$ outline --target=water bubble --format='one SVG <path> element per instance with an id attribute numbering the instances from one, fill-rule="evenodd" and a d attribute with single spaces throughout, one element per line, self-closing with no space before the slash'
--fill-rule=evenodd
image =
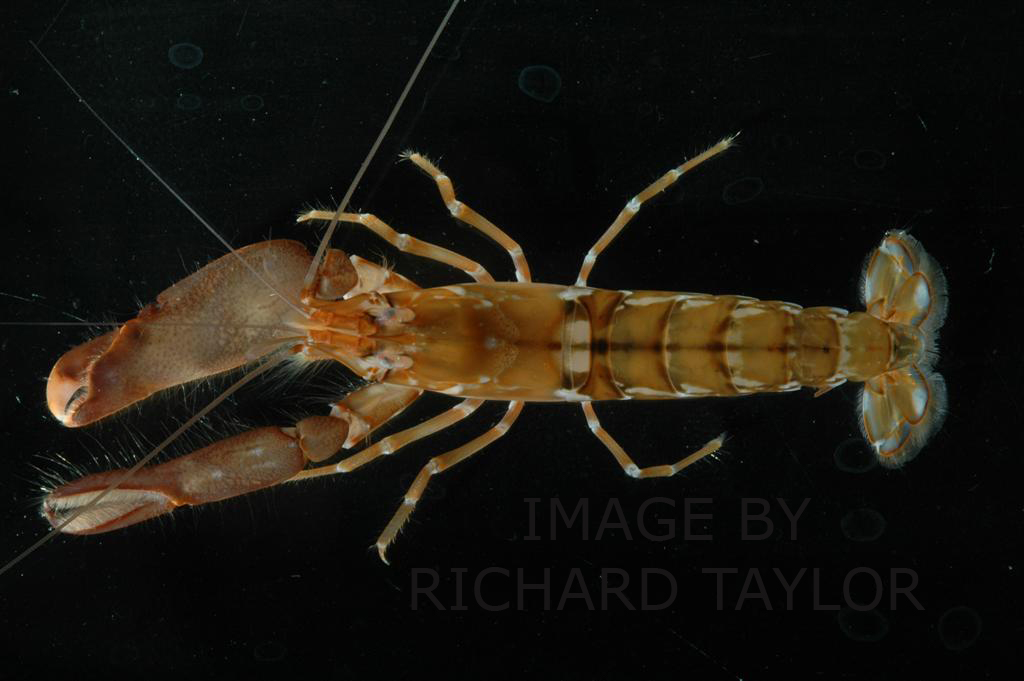
<path id="1" fill-rule="evenodd" d="M 975 609 L 965 606 L 956 606 L 945 611 L 940 617 L 938 624 L 938 634 L 943 646 L 949 651 L 961 651 L 973 645 L 979 637 L 981 632 L 981 618 Z"/>
<path id="2" fill-rule="evenodd" d="M 838 445 L 833 455 L 834 463 L 839 470 L 847 473 L 860 474 L 875 469 L 878 465 L 877 457 L 861 438 L 850 438 Z"/>
<path id="3" fill-rule="evenodd" d="M 240 101 L 241 108 L 246 111 L 251 112 L 259 111 L 264 105 L 264 101 L 262 97 L 258 95 L 249 94 L 242 97 Z"/>
<path id="4" fill-rule="evenodd" d="M 730 183 L 723 188 L 722 193 L 722 201 L 728 205 L 734 205 L 749 202 L 758 196 L 764 190 L 764 184 L 760 177 L 744 177 Z"/>
<path id="5" fill-rule="evenodd" d="M 169 48 L 168 53 L 168 60 L 175 66 L 182 69 L 191 69 L 200 65 L 203 60 L 203 50 L 199 47 L 190 43 L 178 43 Z"/>
<path id="6" fill-rule="evenodd" d="M 521 91 L 528 96 L 538 101 L 549 103 L 553 102 L 561 90 L 561 77 L 553 68 L 543 65 L 536 65 L 523 68 L 518 77 L 518 85 Z"/>
<path id="7" fill-rule="evenodd" d="M 179 109 L 185 111 L 193 111 L 200 108 L 202 102 L 200 97 L 196 95 L 187 93 L 181 93 L 178 97 L 174 105 Z"/>
<path id="8" fill-rule="evenodd" d="M 862 508 L 848 512 L 842 519 L 840 523 L 842 532 L 848 540 L 860 542 L 867 542 L 876 540 L 883 534 L 887 526 L 887 522 L 882 514 L 870 508 Z"/>
<path id="9" fill-rule="evenodd" d="M 862 149 L 855 152 L 853 158 L 854 164 L 858 169 L 875 171 L 883 169 L 886 164 L 886 158 L 882 152 L 874 149 Z"/>
<path id="10" fill-rule="evenodd" d="M 839 612 L 837 617 L 839 628 L 850 639 L 861 642 L 876 642 L 882 640 L 887 634 L 889 630 L 889 624 L 887 618 L 877 610 L 857 611 L 845 606 Z"/>

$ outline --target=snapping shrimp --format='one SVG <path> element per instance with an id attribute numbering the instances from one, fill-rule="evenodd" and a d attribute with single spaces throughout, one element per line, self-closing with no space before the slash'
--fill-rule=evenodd
<path id="1" fill-rule="evenodd" d="M 89 475 L 50 491 L 41 506 L 51 525 L 71 535 L 107 532 L 171 512 L 179 506 L 205 504 L 287 482 L 350 472 L 469 417 L 486 399 L 509 403 L 498 424 L 464 445 L 432 458 L 420 471 L 375 544 L 382 560 L 433 477 L 468 459 L 508 432 L 527 402 L 578 402 L 589 428 L 631 478 L 669 477 L 721 449 L 724 436 L 716 437 L 676 462 L 641 468 L 602 426 L 593 403 L 608 400 L 682 399 L 796 391 L 807 386 L 820 395 L 849 381 L 863 383 L 859 404 L 861 432 L 883 466 L 898 467 L 913 458 L 941 426 L 947 397 L 942 377 L 935 371 L 937 336 L 946 314 L 947 288 L 942 271 L 917 240 L 903 231 L 889 231 L 869 257 L 862 278 L 863 312 L 761 300 L 741 296 L 590 288 L 586 281 L 598 258 L 648 201 L 733 144 L 731 136 L 669 171 L 631 199 L 585 257 L 574 286 L 533 283 L 524 250 L 505 232 L 457 198 L 450 178 L 421 153 L 403 155 L 432 179 L 452 216 L 490 237 L 507 252 L 515 268 L 516 282 L 497 282 L 482 265 L 455 252 L 399 232 L 373 214 L 314 210 L 298 221 L 342 221 L 367 228 L 403 252 L 429 258 L 461 270 L 473 282 L 425 289 L 394 271 L 334 248 L 312 258 L 301 244 L 286 240 L 265 241 L 221 257 L 165 291 L 134 320 L 64 354 L 50 373 L 46 396 L 51 413 L 68 427 L 86 426 L 167 388 L 275 356 L 298 362 L 330 360 L 340 362 L 367 383 L 331 405 L 330 414 L 311 416 L 289 426 L 257 428 L 131 475 L 119 470 Z M 446 412 L 369 445 L 336 463 L 325 463 L 340 451 L 356 448 L 428 390 L 461 399 Z"/>

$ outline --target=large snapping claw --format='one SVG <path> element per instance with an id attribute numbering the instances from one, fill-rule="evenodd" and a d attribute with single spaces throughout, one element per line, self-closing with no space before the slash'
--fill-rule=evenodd
<path id="1" fill-rule="evenodd" d="M 77 427 L 97 421 L 164 388 L 229 370 L 264 356 L 296 334 L 286 323 L 300 314 L 294 307 L 301 293 L 303 277 L 312 259 L 303 246 L 296 241 L 276 240 L 254 244 L 217 259 L 160 294 L 157 300 L 120 328 L 70 350 L 56 363 L 48 379 L 47 400 L 52 414 L 66 426 Z"/>

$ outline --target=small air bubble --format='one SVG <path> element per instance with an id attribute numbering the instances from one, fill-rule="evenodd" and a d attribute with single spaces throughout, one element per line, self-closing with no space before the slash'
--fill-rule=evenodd
<path id="1" fill-rule="evenodd" d="M 980 636 L 981 630 L 981 618 L 975 609 L 965 606 L 958 606 L 949 609 L 942 614 L 938 623 L 938 634 L 943 646 L 948 650 L 956 652 L 964 650 L 974 644 Z"/>
<path id="2" fill-rule="evenodd" d="M 848 512 L 842 519 L 840 523 L 842 532 L 848 540 L 860 542 L 867 542 L 876 540 L 883 534 L 887 526 L 887 522 L 882 514 L 870 508 L 862 508 Z"/>
<path id="3" fill-rule="evenodd" d="M 169 48 L 168 53 L 168 59 L 176 67 L 187 70 L 192 69 L 198 66 L 202 63 L 204 54 L 202 48 L 190 43 L 178 43 Z"/>
<path id="4" fill-rule="evenodd" d="M 743 177 L 726 185 L 722 191 L 722 199 L 725 204 L 730 205 L 735 205 L 749 202 L 761 194 L 764 188 L 764 183 L 762 179 L 758 177 Z"/>
<path id="5" fill-rule="evenodd" d="M 561 90 L 562 82 L 560 75 L 553 68 L 543 65 L 534 65 L 522 69 L 518 78 L 518 85 L 520 90 L 529 97 L 538 101 L 546 103 L 553 102 Z"/>
<path id="6" fill-rule="evenodd" d="M 258 95 L 249 94 L 242 97 L 240 101 L 241 108 L 246 111 L 251 112 L 258 111 L 264 107 L 264 101 L 262 97 Z"/>
<path id="7" fill-rule="evenodd" d="M 861 438 L 850 438 L 838 445 L 833 454 L 833 459 L 837 468 L 844 472 L 854 474 L 862 474 L 878 467 L 877 457 Z"/>

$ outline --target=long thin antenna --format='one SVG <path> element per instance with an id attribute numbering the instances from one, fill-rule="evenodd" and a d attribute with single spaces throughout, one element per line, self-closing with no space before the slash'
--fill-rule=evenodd
<path id="1" fill-rule="evenodd" d="M 309 318 L 309 313 L 296 305 L 285 295 L 266 279 L 244 258 L 237 253 L 236 249 L 190 204 L 146 161 L 134 149 L 127 141 L 120 136 L 78 92 L 65 76 L 45 55 L 33 41 L 28 41 L 31 46 L 78 100 L 88 111 L 132 156 L 155 179 L 201 224 L 238 259 L 249 271 L 260 282 L 279 297 L 304 318 Z"/>
<path id="2" fill-rule="evenodd" d="M 312 285 L 313 279 L 328 245 L 339 222 L 339 218 L 346 208 L 351 197 L 373 158 L 376 154 L 383 139 L 388 132 L 418 76 L 422 68 L 460 1 L 454 0 L 448 10 L 423 53 L 381 130 L 353 179 L 341 201 L 319 245 L 305 277 L 304 288 L 308 289 Z"/>
<path id="3" fill-rule="evenodd" d="M 91 509 L 112 491 L 122 484 L 160 453 L 181 435 L 244 385 L 274 367 L 287 358 L 286 354 L 280 354 L 265 362 L 261 366 L 245 375 L 225 390 L 180 426 L 145 456 L 107 486 L 104 490 L 27 548 L 0 568 L 0 575 L 5 573 L 44 544 L 60 534 L 60 530 L 85 512 Z"/>
<path id="4" fill-rule="evenodd" d="M 0 575 L 4 574 L 58 534 L 60 529 L 89 509 L 148 463 L 187 430 L 244 385 L 279 364 L 287 355 L 279 354 L 237 381 L 184 423 L 92 500 L 67 518 L 63 523 L 46 534 L 0 568 Z M 342 212 L 391 126 L 428 57 L 460 1 L 454 0 L 425 50 L 378 136 L 358 171 L 337 210 L 320 244 L 306 277 L 306 287 L 310 285 Z M 237 254 L 230 244 L 186 201 L 119 135 L 104 120 L 77 91 L 34 42 L 29 41 L 31 46 L 86 108 L 117 141 L 209 231 L 232 252 Z M 306 313 L 295 305 L 261 277 L 257 271 L 242 258 L 238 256 L 245 266 L 264 284 L 305 317 Z"/>

